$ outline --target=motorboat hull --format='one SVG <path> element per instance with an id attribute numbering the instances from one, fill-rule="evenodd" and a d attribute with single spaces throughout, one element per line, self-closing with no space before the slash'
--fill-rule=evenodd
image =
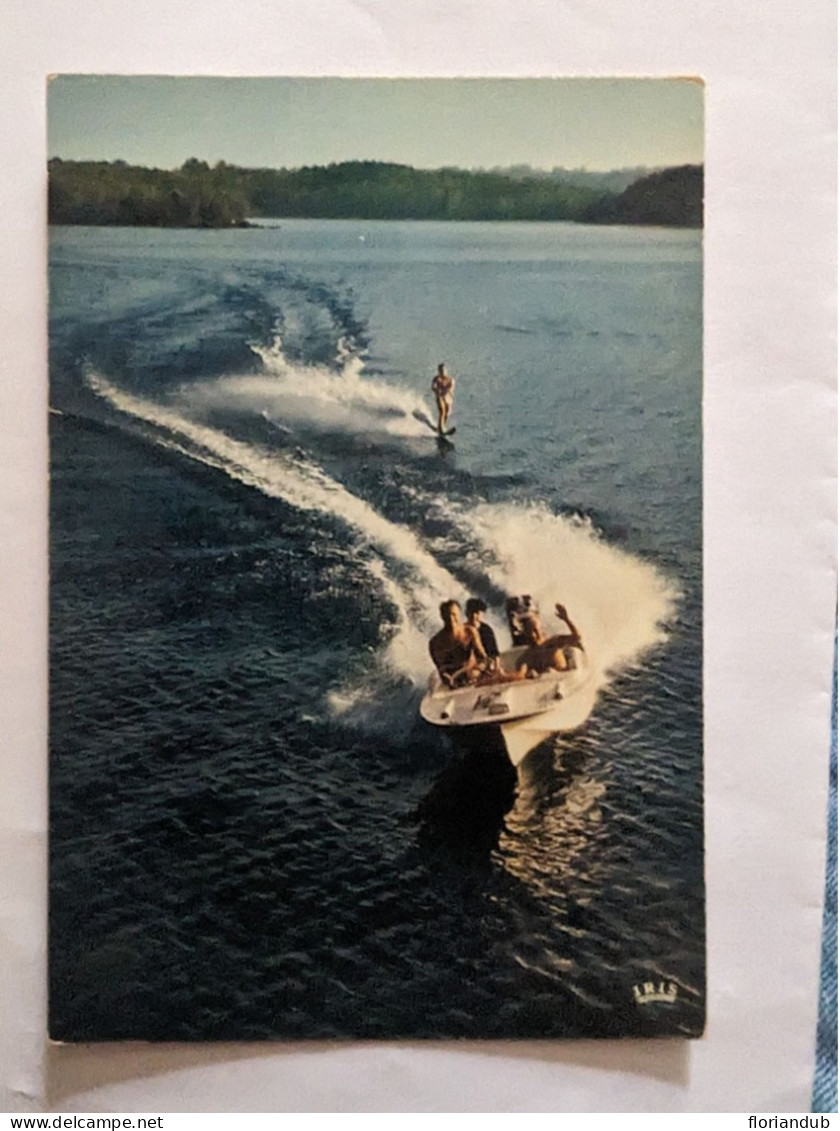
<path id="1" fill-rule="evenodd" d="M 576 666 L 566 671 L 550 671 L 536 678 L 498 684 L 470 685 L 455 689 L 448 688 L 436 673 L 431 676 L 428 689 L 420 705 L 420 714 L 429 724 L 456 732 L 464 728 L 495 726 L 500 728 L 510 760 L 517 765 L 531 749 L 556 732 L 574 729 L 583 723 L 591 711 L 595 699 L 591 670 L 584 653 L 575 649 Z M 513 670 L 523 649 L 512 649 L 501 657 L 505 670 Z"/>

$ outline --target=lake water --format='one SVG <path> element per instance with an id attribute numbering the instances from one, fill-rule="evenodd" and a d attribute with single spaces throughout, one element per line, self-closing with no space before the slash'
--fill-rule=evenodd
<path id="1" fill-rule="evenodd" d="M 276 226 L 231 232 L 56 228 L 51 231 L 52 580 L 51 647 L 51 1036 L 62 1040 L 299 1037 L 527 1037 L 689 1034 L 702 1030 L 705 992 L 702 828 L 701 591 L 701 234 L 692 231 L 544 224 L 277 221 Z M 587 722 L 533 750 L 516 773 L 493 744 L 463 754 L 417 717 L 441 600 L 481 595 L 502 638 L 505 594 L 535 594 L 548 624 L 555 600 L 565 603 L 583 635 L 599 691 Z M 419 416 L 432 414 L 430 381 L 440 360 L 457 376 L 453 445 L 441 445 Z M 637 987 L 662 982 L 669 1000 L 639 1003 Z"/>

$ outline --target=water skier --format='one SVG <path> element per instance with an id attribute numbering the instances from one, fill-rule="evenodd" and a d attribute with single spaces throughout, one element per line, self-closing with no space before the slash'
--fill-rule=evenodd
<path id="1" fill-rule="evenodd" d="M 438 432 L 442 435 L 446 432 L 449 418 L 454 399 L 455 381 L 454 377 L 446 372 L 445 363 L 440 363 L 431 385 L 432 390 L 435 396 L 438 413 Z"/>

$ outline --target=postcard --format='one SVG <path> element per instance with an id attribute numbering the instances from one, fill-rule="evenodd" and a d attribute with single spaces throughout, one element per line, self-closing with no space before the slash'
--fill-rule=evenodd
<path id="1" fill-rule="evenodd" d="M 702 341 L 703 83 L 687 79 L 240 79 L 59 75 L 49 82 L 50 460 L 50 1037 L 62 1041 L 700 1036 L 705 1022 L 702 668 Z"/>
<path id="2" fill-rule="evenodd" d="M 786 0 L 746 6 L 738 22 L 714 5 L 684 11 L 645 0 L 609 12 L 585 0 L 572 11 L 488 0 L 477 19 L 471 6 L 331 2 L 310 10 L 283 3 L 228 8 L 117 5 L 105 21 L 99 8 L 81 0 L 71 8 L 12 4 L 16 48 L 2 77 L 8 176 L 2 181 L 4 270 L 0 274 L 5 368 L 0 519 L 2 527 L 0 702 L 6 775 L 0 810 L 4 1020 L 0 1030 L 3 1093 L 8 1111 L 657 1111 L 808 1111 L 813 1087 L 820 916 L 824 888 L 826 791 L 836 573 L 836 440 L 835 271 L 836 59 L 833 10 L 819 4 L 803 22 Z M 46 1044 L 46 777 L 47 407 L 45 225 L 48 157 L 62 153 L 45 131 L 46 74 L 363 75 L 375 76 L 702 75 L 705 83 L 703 459 L 704 761 L 707 978 L 707 1027 L 703 1040 L 391 1041 Z M 101 160 L 176 171 L 190 159 L 272 169 L 378 159 L 417 168 L 504 169 L 536 162 L 533 155 L 431 156 L 375 150 L 262 156 L 195 146 L 154 156 L 132 148 L 145 124 L 112 98 L 87 123 L 91 138 L 109 114 L 121 124 L 119 147 L 62 152 L 66 161 Z M 438 412 L 429 384 L 441 361 L 456 378 L 452 415 L 456 459 L 469 430 L 462 407 L 471 367 L 445 344 L 416 383 L 433 424 Z M 540 618 L 550 632 L 569 632 L 554 616 L 559 600 L 588 645 L 580 612 L 566 594 L 537 595 Z M 484 614 L 504 651 L 511 645 L 503 597 L 536 596 L 525 589 L 489 600 Z M 429 118 L 440 141 L 451 120 L 431 101 L 413 116 L 407 135 Z M 150 118 L 159 137 L 184 131 L 162 100 Z M 128 971 L 120 955 L 108 966 L 99 948 L 103 990 Z M 192 138 L 212 118 L 198 102 L 189 111 Z M 451 746 L 441 750 L 441 774 L 463 757 Z M 255 116 L 238 132 L 257 136 L 271 124 Z M 519 777 L 544 756 L 538 748 L 520 762 Z M 445 861 L 458 860 L 458 842 L 448 838 Z M 69 935 L 85 923 L 81 899 Z M 435 607 L 424 633 L 443 626 Z M 527 134 L 528 116 L 519 114 L 516 136 Z M 428 684 L 410 693 L 415 709 Z M 369 355 L 363 375 L 377 376 Z M 500 839 L 514 826 L 505 814 Z"/>

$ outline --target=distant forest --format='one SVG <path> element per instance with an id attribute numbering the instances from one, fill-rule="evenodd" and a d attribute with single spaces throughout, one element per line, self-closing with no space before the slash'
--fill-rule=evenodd
<path id="1" fill-rule="evenodd" d="M 114 225 L 203 228 L 246 227 L 250 218 L 309 218 L 463 220 L 562 220 L 586 223 L 639 224 L 701 227 L 703 222 L 703 166 L 678 166 L 641 176 L 619 192 L 604 187 L 610 174 L 569 173 L 569 180 L 561 179 L 561 169 L 539 175 L 530 170 L 467 171 L 451 168 L 429 171 L 398 164 L 362 161 L 293 169 L 246 169 L 220 162 L 213 166 L 192 157 L 178 170 L 158 170 L 114 162 L 74 162 L 55 158 L 49 161 L 49 222 L 55 224 Z"/>

